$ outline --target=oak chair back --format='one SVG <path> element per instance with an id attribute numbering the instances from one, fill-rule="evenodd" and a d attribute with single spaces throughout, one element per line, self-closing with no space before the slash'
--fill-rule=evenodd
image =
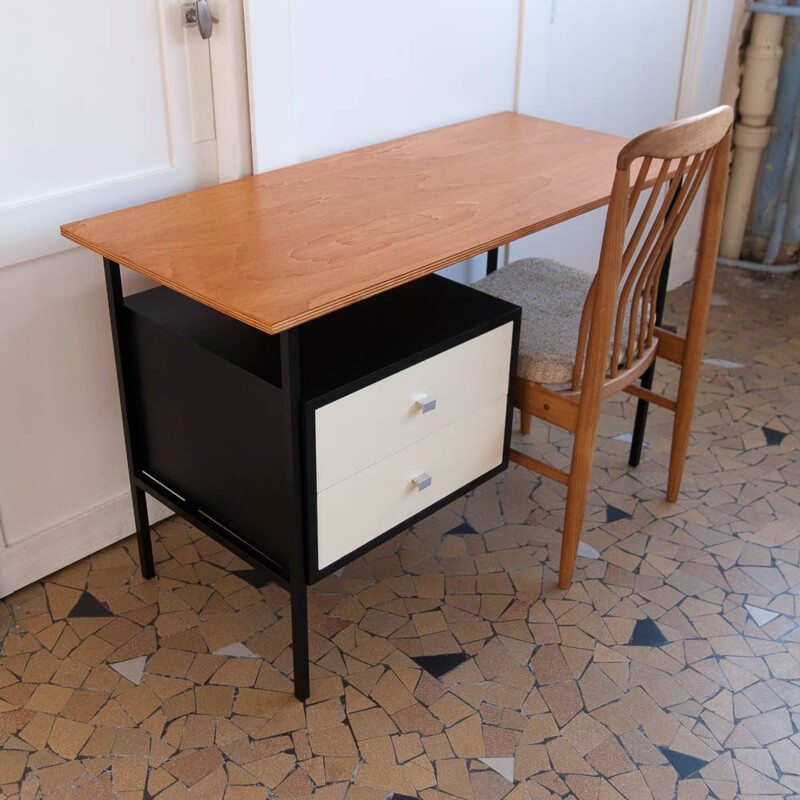
<path id="1" fill-rule="evenodd" d="M 729 132 L 733 117 L 730 107 L 722 106 L 703 114 L 655 128 L 630 141 L 620 152 L 606 223 L 599 267 L 583 309 L 571 390 L 579 391 L 587 376 L 590 339 L 608 343 L 599 354 L 605 368 L 605 382 L 614 385 L 625 383 L 632 374 L 640 375 L 654 358 L 658 340 L 656 333 L 657 295 L 661 273 L 670 248 L 707 175 L 711 174 L 695 277 L 701 281 L 714 271 L 717 244 L 703 240 L 719 236 L 718 225 L 710 225 L 709 215 L 715 213 L 714 203 L 724 182 L 728 164 Z"/>
<path id="2" fill-rule="evenodd" d="M 571 385 L 553 388 L 517 377 L 514 403 L 521 411 L 521 431 L 528 433 L 532 415 L 575 433 L 569 470 L 564 471 L 513 448 L 509 456 L 515 462 L 568 486 L 559 571 L 559 587 L 567 589 L 572 583 L 592 470 L 601 401 L 621 390 L 674 413 L 666 498 L 674 503 L 680 488 L 690 435 L 719 242 L 728 169 L 733 111 L 726 106 L 654 129 L 630 141 L 619 153 L 605 226 L 598 270 L 584 303 Z M 669 249 L 706 176 L 708 183 L 685 337 L 659 327 L 657 316 L 659 281 Z M 680 366 L 678 393 L 674 399 L 652 391 L 652 377 L 656 356 Z"/>

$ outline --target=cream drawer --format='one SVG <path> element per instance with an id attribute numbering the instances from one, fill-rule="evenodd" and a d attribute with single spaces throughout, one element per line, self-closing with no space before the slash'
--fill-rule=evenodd
<path id="1" fill-rule="evenodd" d="M 319 493 L 317 497 L 317 523 L 318 569 L 324 568 L 497 466 L 502 462 L 507 405 L 507 397 L 502 397 L 418 442 Z M 431 484 L 420 491 L 414 483 L 414 479 L 424 474 L 430 475 Z"/>
<path id="2" fill-rule="evenodd" d="M 508 393 L 513 324 L 510 322 L 317 409 L 315 413 L 316 461 L 317 491 L 322 491 L 368 466 L 404 449 Z M 416 402 L 423 397 L 435 398 L 435 408 L 426 412 Z"/>

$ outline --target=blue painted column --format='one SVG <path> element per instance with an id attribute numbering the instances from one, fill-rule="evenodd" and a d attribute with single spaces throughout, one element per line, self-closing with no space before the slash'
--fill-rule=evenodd
<path id="1" fill-rule="evenodd" d="M 771 235 L 776 213 L 781 182 L 786 164 L 792 127 L 797 105 L 800 101 L 800 16 L 787 16 L 783 44 L 784 52 L 772 122 L 773 131 L 763 157 L 762 166 L 751 226 L 751 233 L 767 238 Z M 800 172 L 796 170 L 794 186 L 791 192 L 784 236 L 784 243 L 800 243 Z M 800 0 L 790 0 L 787 5 L 800 7 Z"/>

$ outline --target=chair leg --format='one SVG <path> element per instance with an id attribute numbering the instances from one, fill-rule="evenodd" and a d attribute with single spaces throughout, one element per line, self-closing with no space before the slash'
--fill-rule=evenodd
<path id="1" fill-rule="evenodd" d="M 701 321 L 693 323 L 691 316 L 686 342 L 677 395 L 672 437 L 667 490 L 667 501 L 676 503 L 679 493 L 686 459 L 702 365 L 704 334 L 713 280 L 713 276 L 703 282 L 697 281 L 692 301 L 693 306 L 700 306 L 700 312 L 695 315 Z M 698 336 L 697 330 L 702 331 Z"/>
<path id="2" fill-rule="evenodd" d="M 576 433 L 573 449 L 572 463 L 570 468 L 558 583 L 560 588 L 568 589 L 572 583 L 585 512 L 594 458 L 596 427 L 588 429 L 579 429 Z"/>
<path id="3" fill-rule="evenodd" d="M 572 584 L 575 566 L 585 512 L 591 473 L 591 462 L 583 469 L 580 474 L 571 473 L 568 491 L 562 542 L 558 585 L 562 589 L 568 589 Z"/>
<path id="4" fill-rule="evenodd" d="M 532 416 L 530 413 L 520 410 L 520 431 L 522 435 L 529 435 L 531 428 L 531 422 Z"/>
<path id="5" fill-rule="evenodd" d="M 698 384 L 699 374 L 693 370 L 689 371 L 684 369 L 681 376 L 673 426 L 668 478 L 667 497 L 668 502 L 676 502 L 680 490 L 685 464 L 694 412 L 696 393 Z"/>
<path id="6" fill-rule="evenodd" d="M 724 206 L 725 188 L 727 180 L 730 137 L 730 131 L 717 148 L 711 168 L 697 257 L 693 289 L 689 313 L 674 422 L 667 490 L 667 498 L 671 503 L 677 500 L 684 469 L 702 363 L 703 347 L 709 314 Z"/>
<path id="7" fill-rule="evenodd" d="M 702 366 L 703 349 L 714 276 L 712 259 L 712 269 L 697 270 L 691 304 L 677 396 L 672 436 L 667 491 L 667 501 L 676 503 L 679 493 L 684 469 Z M 716 254 L 716 246 L 711 253 Z"/>

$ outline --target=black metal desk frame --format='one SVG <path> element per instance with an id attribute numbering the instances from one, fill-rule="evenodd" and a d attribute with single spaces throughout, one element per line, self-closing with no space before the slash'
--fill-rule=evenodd
<path id="1" fill-rule="evenodd" d="M 310 693 L 307 586 L 504 470 L 508 464 L 513 413 L 512 381 L 515 374 L 521 312 L 519 307 L 435 275 L 427 276 L 312 322 L 269 336 L 162 286 L 128 298 L 123 296 L 119 263 L 103 259 L 142 577 L 156 576 L 146 501 L 147 493 L 289 591 L 290 599 L 295 696 L 304 701 Z M 386 530 L 324 567 L 318 565 L 313 409 L 507 323 L 513 324 L 507 385 L 502 457 L 498 464 Z M 432 318 L 429 328 L 414 324 L 414 336 L 397 338 L 393 322 L 397 307 L 407 309 L 411 319 Z M 394 342 L 358 352 L 352 336 L 362 341 L 364 326 L 374 324 L 375 342 Z M 242 470 L 231 483 L 214 470 L 230 456 Z M 262 366 L 266 356 L 270 376 L 258 378 L 243 362 L 245 352 Z M 332 361 L 321 336 L 346 355 L 346 370 Z M 232 419 L 231 407 L 213 388 L 222 385 L 238 413 L 231 428 L 224 421 Z M 272 514 L 255 519 L 242 515 L 242 489 L 248 498 L 247 509 Z M 270 394 L 256 393 L 242 377 L 259 382 Z M 450 308 L 451 314 L 430 315 L 430 305 Z M 268 461 L 279 470 L 265 477 L 260 468 Z M 333 373 L 317 372 L 319 362 L 333 368 Z M 215 350 L 223 340 L 232 351 Z M 204 442 L 199 454 L 192 448 L 196 441 Z M 242 329 L 249 332 L 247 341 L 238 339 Z M 223 432 L 224 451 L 220 450 L 218 433 Z"/>
<path id="2" fill-rule="evenodd" d="M 290 467 L 292 514 L 287 539 L 291 544 L 290 569 L 288 575 L 275 564 L 266 564 L 262 555 L 243 540 L 231 537 L 231 533 L 203 514 L 189 502 L 155 481 L 141 469 L 141 438 L 132 413 L 132 380 L 126 369 L 127 360 L 124 351 L 126 343 L 123 333 L 124 301 L 119 264 L 104 257 L 104 267 L 128 468 L 141 570 L 144 579 L 155 577 L 155 568 L 145 495 L 150 495 L 253 566 L 264 570 L 280 585 L 289 591 L 291 599 L 292 641 L 295 695 L 301 700 L 308 699 L 310 691 L 308 636 L 308 608 L 305 578 L 303 513 L 301 465 L 299 457 L 301 451 L 298 358 L 298 328 L 292 328 L 280 333 L 280 342 L 283 403 L 286 415 L 292 424 L 286 427 L 286 438 L 283 444 Z"/>

